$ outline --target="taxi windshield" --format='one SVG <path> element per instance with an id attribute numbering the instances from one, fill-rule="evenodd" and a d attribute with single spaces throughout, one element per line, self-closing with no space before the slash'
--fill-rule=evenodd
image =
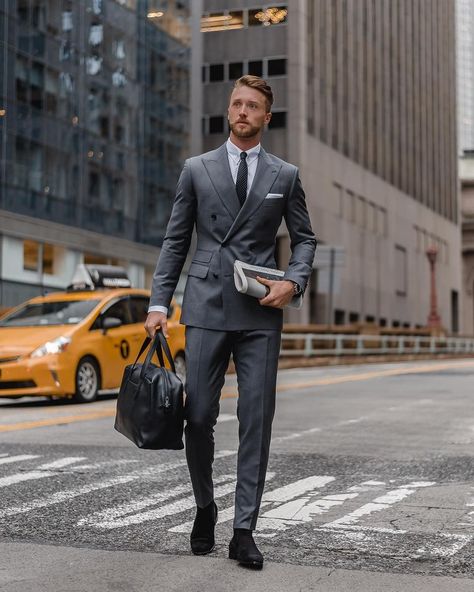
<path id="1" fill-rule="evenodd" d="M 56 301 L 27 304 L 4 317 L 0 322 L 0 327 L 31 326 L 71 325 L 81 322 L 97 305 L 101 301 L 93 299 L 88 300 L 66 301 Z"/>

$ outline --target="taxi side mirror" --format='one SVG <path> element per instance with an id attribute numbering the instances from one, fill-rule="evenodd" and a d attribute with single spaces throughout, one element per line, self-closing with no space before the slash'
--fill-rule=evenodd
<path id="1" fill-rule="evenodd" d="M 119 327 L 123 324 L 121 320 L 119 318 L 113 317 L 107 317 L 103 320 L 102 325 L 102 331 L 104 335 L 105 335 L 108 330 Z"/>

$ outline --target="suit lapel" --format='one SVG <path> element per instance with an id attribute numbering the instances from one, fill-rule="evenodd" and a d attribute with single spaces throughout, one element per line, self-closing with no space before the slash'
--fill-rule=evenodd
<path id="1" fill-rule="evenodd" d="M 234 220 L 238 215 L 240 208 L 240 203 L 235 188 L 229 164 L 226 144 L 224 144 L 215 151 L 215 158 L 203 159 L 203 163 L 205 167 L 216 192 L 224 205 Z"/>
<path id="2" fill-rule="evenodd" d="M 244 204 L 239 210 L 235 219 L 224 240 L 228 240 L 232 234 L 234 234 L 262 203 L 278 175 L 281 165 L 275 165 L 270 159 L 265 151 L 261 147 L 258 159 L 257 167 L 253 183 L 247 198 Z M 240 205 L 234 187 L 234 193 L 239 207 Z"/>

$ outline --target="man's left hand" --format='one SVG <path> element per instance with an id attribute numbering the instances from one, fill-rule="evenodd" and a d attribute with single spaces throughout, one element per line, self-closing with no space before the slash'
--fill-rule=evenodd
<path id="1" fill-rule="evenodd" d="M 260 304 L 264 306 L 268 306 L 276 308 L 282 308 L 288 304 L 292 299 L 294 295 L 294 283 L 288 280 L 274 281 L 276 280 L 270 280 L 257 276 L 256 280 L 268 288 L 268 294 L 263 298 L 259 299 Z"/>

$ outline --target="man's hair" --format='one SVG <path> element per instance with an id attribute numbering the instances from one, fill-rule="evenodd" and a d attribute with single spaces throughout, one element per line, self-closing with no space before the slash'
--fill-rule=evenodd
<path id="1" fill-rule="evenodd" d="M 271 88 L 265 80 L 257 76 L 249 75 L 244 75 L 235 81 L 232 91 L 233 89 L 243 86 L 246 86 L 257 90 L 263 94 L 265 98 L 266 108 L 267 113 L 269 113 L 273 104 L 274 100 L 273 92 Z"/>

